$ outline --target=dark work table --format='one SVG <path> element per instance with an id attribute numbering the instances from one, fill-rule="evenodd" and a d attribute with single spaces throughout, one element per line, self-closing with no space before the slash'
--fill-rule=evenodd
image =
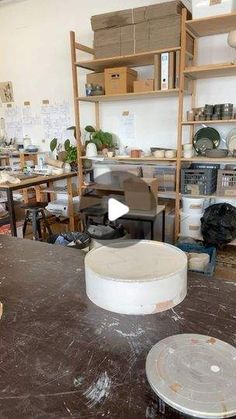
<path id="1" fill-rule="evenodd" d="M 188 418 L 176 412 L 160 401 L 148 384 L 145 373 L 145 359 L 151 347 L 161 339 L 174 334 L 185 333 L 198 333 L 213 336 L 235 345 L 236 321 L 235 299 L 236 295 L 236 283 L 230 280 L 217 279 L 196 275 L 189 276 L 187 298 L 172 310 L 157 314 L 144 316 L 134 316 L 120 315 L 102 310 L 87 299 L 85 292 L 83 257 L 78 250 L 4 236 L 0 236 L 0 299 L 3 304 L 3 315 L 0 321 L 0 419 L 97 418 L 142 419 Z"/>

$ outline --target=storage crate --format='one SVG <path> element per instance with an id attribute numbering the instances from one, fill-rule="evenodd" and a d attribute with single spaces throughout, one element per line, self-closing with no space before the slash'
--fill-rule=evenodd
<path id="1" fill-rule="evenodd" d="M 194 169 L 190 168 L 191 169 L 181 169 L 181 194 L 202 195 L 207 195 L 211 194 L 215 192 L 217 187 L 217 169 L 211 168 L 198 169 Z"/>
<path id="2" fill-rule="evenodd" d="M 222 196 L 236 196 L 236 170 L 227 170 L 223 169 L 218 171 L 217 188 L 217 195 Z"/>
<path id="3" fill-rule="evenodd" d="M 176 246 L 183 251 L 189 253 L 205 253 L 209 254 L 210 258 L 210 262 L 209 263 L 204 270 L 205 271 L 198 271 L 188 269 L 190 270 L 188 271 L 199 273 L 201 273 L 207 276 L 212 276 L 215 270 L 216 262 L 216 248 L 214 247 L 203 247 L 205 246 L 199 244 L 179 243 L 177 241 Z"/>
<path id="4" fill-rule="evenodd" d="M 158 191 L 168 192 L 169 191 L 175 191 L 176 187 L 176 168 L 174 167 L 162 167 L 164 168 L 159 167 L 155 167 L 154 172 L 154 177 L 157 178 L 158 182 Z"/>

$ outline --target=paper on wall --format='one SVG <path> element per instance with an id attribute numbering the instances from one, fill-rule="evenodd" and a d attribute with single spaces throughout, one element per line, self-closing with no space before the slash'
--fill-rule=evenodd
<path id="1" fill-rule="evenodd" d="M 133 140 L 135 140 L 135 115 L 128 112 L 123 112 L 123 113 L 120 119 L 120 135 L 119 135 L 122 141 Z"/>

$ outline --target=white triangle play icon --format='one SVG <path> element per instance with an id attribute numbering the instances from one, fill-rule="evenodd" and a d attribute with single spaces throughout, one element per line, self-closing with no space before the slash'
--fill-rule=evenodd
<path id="1" fill-rule="evenodd" d="M 113 198 L 110 198 L 108 201 L 108 217 L 110 221 L 114 221 L 121 217 L 129 212 L 129 207 L 125 205 L 117 200 Z"/>

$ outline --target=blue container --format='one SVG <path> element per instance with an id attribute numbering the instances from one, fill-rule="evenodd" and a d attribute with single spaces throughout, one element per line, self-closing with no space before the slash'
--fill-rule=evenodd
<path id="1" fill-rule="evenodd" d="M 199 273 L 201 273 L 207 276 L 211 276 L 214 274 L 216 263 L 216 248 L 214 247 L 203 247 L 205 246 L 199 244 L 179 243 L 177 241 L 176 246 L 178 248 L 185 252 L 192 253 L 192 252 L 197 253 L 206 253 L 210 255 L 210 261 L 208 265 L 206 267 L 204 271 L 197 271 L 189 269 L 189 271 Z"/>

